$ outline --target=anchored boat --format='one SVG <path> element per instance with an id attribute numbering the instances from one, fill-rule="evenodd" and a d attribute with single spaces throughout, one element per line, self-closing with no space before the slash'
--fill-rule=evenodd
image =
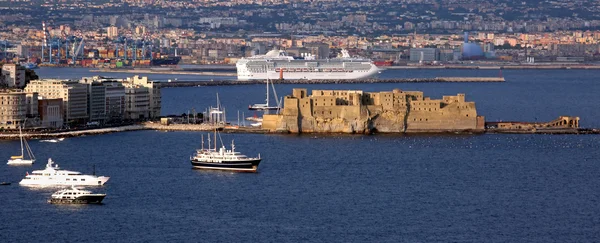
<path id="1" fill-rule="evenodd" d="M 216 140 L 217 132 L 215 129 L 214 138 L 214 147 L 210 148 L 210 135 L 208 138 L 209 149 L 204 149 L 204 139 L 202 136 L 202 147 L 196 151 L 196 154 L 190 158 L 193 168 L 200 169 L 222 170 L 246 172 L 256 172 L 256 171 L 261 160 L 260 154 L 256 157 L 252 158 L 235 151 L 235 146 L 232 139 L 231 150 L 227 150 L 223 144 L 218 150 Z"/>
<path id="2" fill-rule="evenodd" d="M 73 186 L 69 189 L 64 189 L 56 192 L 52 194 L 51 199 L 47 202 L 54 204 L 100 204 L 106 195 L 107 194 L 94 194 L 89 191 L 80 189 Z"/>
<path id="3" fill-rule="evenodd" d="M 81 174 L 80 172 L 74 171 L 62 170 L 49 158 L 45 170 L 34 170 L 31 174 L 27 173 L 26 177 L 20 181 L 19 185 L 32 186 L 66 186 L 70 185 L 89 186 L 102 185 L 108 181 L 109 177 L 104 176 L 88 175 Z"/>
<path id="4" fill-rule="evenodd" d="M 7 163 L 9 165 L 30 165 L 34 163 L 35 161 L 35 156 L 34 156 L 32 151 L 27 142 L 23 137 L 21 127 L 19 127 L 19 131 L 21 146 L 21 155 L 19 156 L 11 156 Z M 25 149 L 27 152 L 27 156 L 28 154 L 29 159 L 25 159 L 24 157 L 24 153 Z"/>

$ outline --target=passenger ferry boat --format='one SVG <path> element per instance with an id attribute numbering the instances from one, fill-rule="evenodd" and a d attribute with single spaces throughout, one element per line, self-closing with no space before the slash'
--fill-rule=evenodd
<path id="1" fill-rule="evenodd" d="M 51 199 L 47 202 L 54 204 L 100 204 L 106 195 L 107 194 L 94 194 L 90 191 L 80 189 L 73 186 L 69 189 L 64 189 L 56 192 L 52 194 Z"/>
<path id="2" fill-rule="evenodd" d="M 277 79 L 296 80 L 344 80 L 368 78 L 378 74 L 381 70 L 369 59 L 357 57 L 351 57 L 346 50 L 342 50 L 342 54 L 339 58 L 325 59 L 315 59 L 311 56 L 300 59 L 296 59 L 292 56 L 288 56 L 286 52 L 282 50 L 272 50 L 264 55 L 258 55 L 246 58 L 241 58 L 236 64 L 238 80 L 242 81 L 251 80 Z"/>
<path id="3" fill-rule="evenodd" d="M 109 177 L 92 175 L 84 175 L 79 172 L 75 171 L 62 170 L 49 158 L 45 170 L 36 170 L 29 174 L 28 172 L 24 179 L 21 180 L 19 184 L 26 186 L 66 186 L 70 185 L 89 186 L 104 185 L 109 179 Z"/>
<path id="4" fill-rule="evenodd" d="M 224 145 L 217 150 L 216 139 L 217 132 L 215 130 L 214 147 L 210 149 L 210 135 L 208 138 L 209 149 L 204 149 L 204 139 L 202 136 L 202 147 L 196 151 L 196 154 L 190 158 L 193 168 L 202 169 L 223 170 L 245 172 L 256 172 L 256 171 L 261 160 L 260 154 L 254 158 L 247 157 L 247 156 L 235 151 L 235 146 L 232 139 L 231 150 L 227 150 Z"/>

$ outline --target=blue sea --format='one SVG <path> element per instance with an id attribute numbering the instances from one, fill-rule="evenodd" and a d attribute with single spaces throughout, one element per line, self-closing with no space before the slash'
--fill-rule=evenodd
<path id="1" fill-rule="evenodd" d="M 121 242 L 466 242 L 600 242 L 600 135 L 517 135 L 495 134 L 473 135 L 309 135 L 220 134 L 226 147 L 234 138 L 237 150 L 251 156 L 259 154 L 264 158 L 256 174 L 193 170 L 188 158 L 200 144 L 201 132 L 174 132 L 138 131 L 72 138 L 59 143 L 29 142 L 38 160 L 33 166 L 16 166 L 0 165 L 0 181 L 13 182 L 11 186 L 0 186 L 0 233 L 3 242 L 59 242 L 82 241 Z M 422 91 L 433 99 L 464 92 L 468 100 L 476 102 L 478 113 L 488 120 L 547 121 L 562 115 L 580 116 L 582 127 L 599 128 L 600 124 L 598 70 L 502 70 L 506 83 L 424 83 L 327 85 L 275 85 L 279 96 L 290 94 L 293 87 L 313 89 L 357 89 L 369 91 L 400 89 Z M 112 177 L 105 186 L 90 189 L 107 194 L 103 205 L 53 205 L 46 202 L 56 188 L 34 189 L 17 185 L 27 172 L 43 168 L 49 156 L 65 169 L 91 173 L 95 165 L 97 174 Z M 246 107 L 250 104 L 264 102 L 265 85 L 217 86 L 162 89 L 163 114 L 181 114 L 192 110 L 201 111 L 216 104 L 216 92 L 227 111 L 228 120 L 237 122 L 237 113 L 251 116 Z M 383 72 L 382 77 L 498 76 L 498 70 L 392 70 Z M 77 78 L 66 75 L 91 76 L 83 69 L 41 69 L 36 72 L 44 77 Z M 19 153 L 19 141 L 0 141 L 0 159 Z M 205 81 L 210 79 L 175 75 L 171 78 Z"/>

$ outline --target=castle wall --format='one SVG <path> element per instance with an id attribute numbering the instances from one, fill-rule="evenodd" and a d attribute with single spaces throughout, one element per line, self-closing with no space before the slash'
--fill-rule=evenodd
<path id="1" fill-rule="evenodd" d="M 382 132 L 434 132 L 472 130 L 483 129 L 484 125 L 483 117 L 478 117 L 474 102 L 465 102 L 465 94 L 459 94 L 455 96 L 445 96 L 437 101 L 424 96 L 422 91 L 404 91 L 398 90 L 379 92 L 365 92 L 353 90 L 313 90 L 312 96 L 305 96 L 307 89 L 293 89 L 293 96 L 287 96 L 284 100 L 284 108 L 281 115 L 271 115 L 263 119 L 263 128 L 271 130 L 284 129 L 294 132 L 367 132 L 374 130 Z"/>

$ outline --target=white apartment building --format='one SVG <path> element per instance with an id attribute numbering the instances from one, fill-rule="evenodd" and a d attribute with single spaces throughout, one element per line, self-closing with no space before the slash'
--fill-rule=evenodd
<path id="1" fill-rule="evenodd" d="M 20 126 L 24 125 L 27 118 L 27 111 L 28 107 L 27 100 L 27 93 L 20 91 L 0 90 L 0 129 L 16 129 Z"/>
<path id="2" fill-rule="evenodd" d="M 19 65 L 15 64 L 3 64 L 0 72 L 0 76 L 2 76 L 0 79 L 0 87 L 4 86 L 8 88 L 21 88 L 25 87 L 25 68 Z"/>
<path id="3" fill-rule="evenodd" d="M 88 85 L 79 83 L 75 81 L 51 79 L 44 80 L 34 80 L 29 83 L 25 89 L 28 92 L 37 92 L 42 97 L 46 99 L 55 99 L 59 98 L 63 100 L 64 121 L 69 122 L 82 122 L 89 119 L 88 106 Z"/>
<path id="4" fill-rule="evenodd" d="M 159 118 L 161 111 L 161 98 L 160 83 L 151 81 L 146 77 L 141 77 L 137 75 L 126 79 L 122 82 L 125 87 L 125 100 L 126 104 L 125 111 L 125 118 L 130 119 L 148 119 Z"/>

